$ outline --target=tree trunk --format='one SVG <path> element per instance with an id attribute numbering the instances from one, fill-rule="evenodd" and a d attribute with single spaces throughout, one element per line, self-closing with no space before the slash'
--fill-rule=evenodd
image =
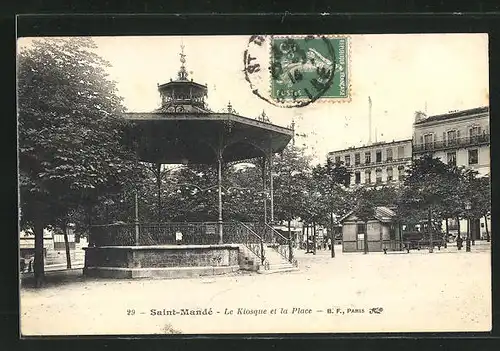
<path id="1" fill-rule="evenodd" d="M 334 220 L 333 213 L 334 212 L 330 213 L 331 231 L 331 257 L 334 258 L 335 256 L 335 248 L 334 250 L 335 242 L 334 224 Z"/>
<path id="2" fill-rule="evenodd" d="M 427 227 L 428 225 L 429 243 L 429 253 L 433 253 L 433 246 L 434 248 L 433 242 L 432 223 L 432 213 L 430 207 L 428 210 L 428 220 Z"/>
<path id="3" fill-rule="evenodd" d="M 67 264 L 67 269 L 71 269 L 71 259 L 69 243 L 67 229 L 67 224 L 65 221 L 63 224 L 63 233 L 65 245 L 66 258 Z"/>
<path id="4" fill-rule="evenodd" d="M 316 223 L 314 222 L 312 223 L 313 227 L 313 254 L 316 255 L 316 248 L 317 244 L 316 239 Z"/>
<path id="5" fill-rule="evenodd" d="M 306 253 L 309 253 L 309 227 L 307 223 L 305 223 L 305 228 L 306 244 Z"/>
<path id="6" fill-rule="evenodd" d="M 289 253 L 289 262 L 292 262 L 293 258 L 292 240 L 291 227 L 291 220 L 288 220 L 288 235 Z"/>
<path id="7" fill-rule="evenodd" d="M 42 222 L 37 219 L 34 224 L 35 246 L 34 271 L 35 283 L 35 287 L 39 288 L 43 286 L 44 282 L 44 230 L 43 232 L 44 226 Z"/>
<path id="8" fill-rule="evenodd" d="M 446 236 L 444 242 L 444 248 L 447 248 L 447 246 L 449 235 L 449 229 L 448 218 L 446 218 L 445 221 L 446 232 Z"/>
<path id="9" fill-rule="evenodd" d="M 367 235 L 368 229 L 368 221 L 365 222 L 364 241 L 364 254 L 367 254 L 369 252 L 368 245 L 368 233 Z"/>
<path id="10" fill-rule="evenodd" d="M 97 246 L 96 241 L 96 237 L 92 235 L 92 229 L 91 231 L 92 221 L 92 214 L 93 216 L 92 209 L 92 205 L 88 205 L 87 207 L 86 205 L 87 224 L 88 228 L 87 227 L 88 233 L 88 243 L 89 247 L 93 247 Z"/>
<path id="11" fill-rule="evenodd" d="M 475 241 L 478 234 L 476 228 L 476 218 L 469 218 L 469 223 L 470 231 L 469 229 L 470 236 L 470 240 L 472 245 L 475 245 Z"/>
<path id="12" fill-rule="evenodd" d="M 399 250 L 402 250 L 403 248 L 403 242 L 402 231 L 402 227 L 401 220 L 398 220 L 397 224 L 398 228 L 398 236 L 399 246 Z"/>
<path id="13" fill-rule="evenodd" d="M 470 230 L 471 228 L 470 223 L 470 219 L 468 215 L 467 216 L 467 228 L 466 245 L 466 252 L 470 252 L 471 251 L 470 242 Z"/>
<path id="14" fill-rule="evenodd" d="M 486 241 L 489 242 L 490 242 L 490 238 L 488 226 L 487 219 L 487 215 L 484 216 L 485 221 L 486 237 Z"/>
<path id="15" fill-rule="evenodd" d="M 303 246 L 303 244 L 305 233 L 305 224 L 306 223 L 302 222 L 302 231 L 301 242 Z M 301 249 L 303 247 L 302 245 Z M 307 240 L 306 241 L 307 243 Z M 307 244 L 306 245 L 307 247 Z"/>

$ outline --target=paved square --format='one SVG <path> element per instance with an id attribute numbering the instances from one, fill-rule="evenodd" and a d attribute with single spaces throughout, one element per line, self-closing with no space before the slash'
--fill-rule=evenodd
<path id="1" fill-rule="evenodd" d="M 489 246 L 482 243 L 473 247 L 471 253 L 457 252 L 455 246 L 430 254 L 426 250 L 392 254 L 372 253 L 366 255 L 355 253 L 343 254 L 337 248 L 337 258 L 331 259 L 329 251 L 318 251 L 316 257 L 299 250 L 296 254 L 301 268 L 299 272 L 263 275 L 245 273 L 226 276 L 172 280 L 103 280 L 68 277 L 66 282 L 39 290 L 21 288 L 21 326 L 23 335 L 62 335 L 196 333 L 263 333 L 328 332 L 486 331 L 491 329 L 491 278 Z M 380 313 L 370 313 L 370 308 L 381 307 Z"/>

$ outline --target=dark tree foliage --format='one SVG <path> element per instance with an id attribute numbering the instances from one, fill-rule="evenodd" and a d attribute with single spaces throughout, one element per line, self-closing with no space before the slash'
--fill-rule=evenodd
<path id="1" fill-rule="evenodd" d="M 268 176 L 266 176 L 266 193 L 264 190 L 262 176 L 262 161 L 249 162 L 246 166 L 238 166 L 228 167 L 226 172 L 224 194 L 225 217 L 234 220 L 246 222 L 260 222 L 264 221 L 264 198 L 267 202 L 266 208 L 268 219 L 270 211 L 269 190 L 269 183 Z"/>
<path id="2" fill-rule="evenodd" d="M 282 153 L 274 156 L 274 192 L 275 214 L 275 220 L 289 221 L 307 214 L 308 183 L 310 182 L 310 174 L 311 170 L 310 161 L 310 157 L 306 156 L 303 149 L 294 146 L 289 144 Z"/>
<path id="3" fill-rule="evenodd" d="M 37 284 L 41 285 L 43 278 L 43 228 L 56 224 L 69 213 L 81 206 L 90 208 L 101 201 L 106 195 L 119 193 L 127 181 L 133 182 L 136 173 L 134 155 L 126 146 L 125 133 L 126 124 L 120 115 L 123 111 L 121 100 L 116 94 L 115 83 L 109 80 L 104 69 L 108 64 L 93 52 L 95 45 L 90 38 L 55 38 L 34 41 L 18 53 L 18 121 L 19 143 L 19 173 L 21 208 L 21 223 L 23 228 L 32 228 L 35 234 L 35 272 Z"/>
<path id="4" fill-rule="evenodd" d="M 453 195 L 453 191 L 459 183 L 459 177 L 457 173 L 453 171 L 453 168 L 442 162 L 439 158 L 435 158 L 429 155 L 415 159 L 405 178 L 404 185 L 402 192 L 402 198 L 399 203 L 399 211 L 402 216 L 415 219 L 416 220 L 426 218 L 429 210 L 435 215 L 444 207 L 447 205 L 447 201 L 451 199 Z"/>
<path id="5" fill-rule="evenodd" d="M 328 159 L 324 165 L 318 165 L 313 168 L 312 177 L 312 183 L 320 196 L 318 201 L 321 208 L 317 211 L 320 217 L 317 222 L 322 224 L 329 225 L 331 230 L 333 230 L 334 222 L 334 217 L 339 218 L 348 213 L 352 208 L 352 197 L 348 188 L 351 177 L 351 173 L 346 167 L 341 164 L 337 164 Z"/>

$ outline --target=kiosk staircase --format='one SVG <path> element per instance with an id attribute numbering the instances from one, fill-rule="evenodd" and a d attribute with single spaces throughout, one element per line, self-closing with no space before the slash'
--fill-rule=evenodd
<path id="1" fill-rule="evenodd" d="M 288 239 L 283 236 L 268 224 L 266 223 L 239 223 L 243 226 L 252 231 L 255 236 L 259 238 L 261 245 L 262 255 L 260 251 L 251 250 L 246 244 L 242 251 L 245 256 L 244 259 L 251 261 L 254 259 L 260 260 L 260 264 L 258 264 L 257 272 L 267 274 L 272 273 L 294 271 L 298 270 L 298 262 L 293 256 L 293 252 Z M 254 255 L 248 256 L 249 252 Z"/>

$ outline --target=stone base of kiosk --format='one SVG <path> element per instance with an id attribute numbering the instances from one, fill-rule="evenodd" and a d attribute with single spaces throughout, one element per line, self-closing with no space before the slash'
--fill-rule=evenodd
<path id="1" fill-rule="evenodd" d="M 222 245 L 176 245 L 154 246 L 116 246 L 94 247 L 85 248 L 85 265 L 83 270 L 84 276 L 127 279 L 140 278 L 179 278 L 218 275 L 234 272 L 240 270 L 239 255 L 239 245 L 224 244 Z"/>

